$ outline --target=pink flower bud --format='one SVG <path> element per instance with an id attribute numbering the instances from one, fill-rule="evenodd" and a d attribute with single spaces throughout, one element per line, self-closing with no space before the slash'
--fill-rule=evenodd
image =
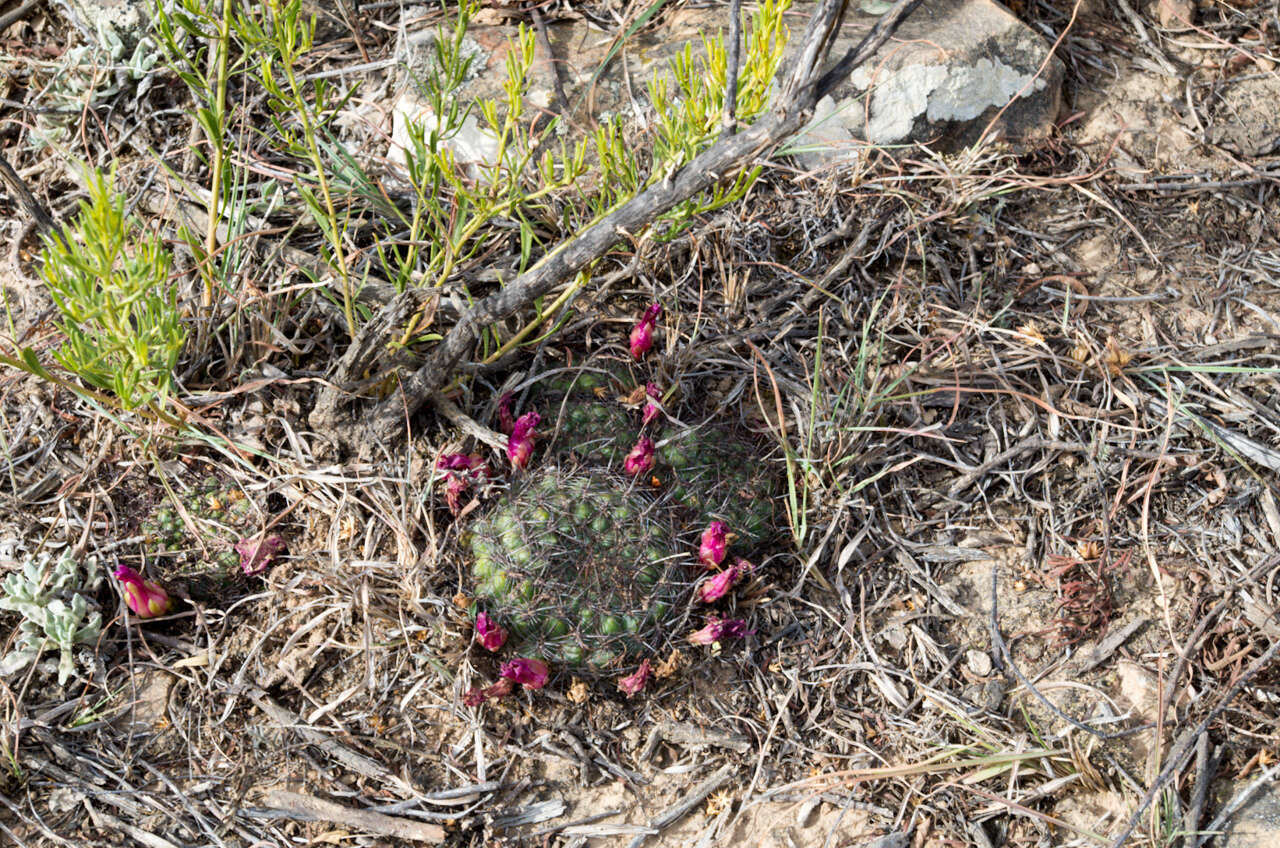
<path id="1" fill-rule="evenodd" d="M 493 621 L 486 613 L 480 612 L 477 616 L 475 624 L 475 633 L 476 639 L 486 651 L 497 652 L 509 637 L 506 630 Z"/>
<path id="2" fill-rule="evenodd" d="M 529 412 L 522 416 L 514 422 L 507 449 L 509 458 L 514 468 L 518 470 L 523 469 L 527 466 L 532 453 L 537 435 L 535 429 L 541 420 L 540 415 L 536 412 Z"/>
<path id="3" fill-rule="evenodd" d="M 514 423 L 511 436 L 515 439 L 527 438 L 535 435 L 534 431 L 542 419 L 536 411 L 531 411 L 521 416 Z"/>
<path id="4" fill-rule="evenodd" d="M 508 392 L 503 394 L 499 400 L 498 410 L 499 422 L 500 427 L 503 433 L 509 436 L 513 433 L 514 423 L 511 410 L 512 394 Z"/>
<path id="5" fill-rule="evenodd" d="M 539 689 L 546 685 L 549 678 L 549 669 L 546 663 L 538 659 L 526 658 L 518 658 L 503 664 L 500 669 L 500 676 L 517 682 L 530 689 Z"/>
<path id="6" fill-rule="evenodd" d="M 690 643 L 697 645 L 708 645 L 725 640 L 741 638 L 751 632 L 747 629 L 744 621 L 740 619 L 722 619 L 712 615 L 702 629 L 691 634 L 687 638 Z"/>
<path id="7" fill-rule="evenodd" d="M 630 675 L 622 678 L 618 682 L 618 690 L 630 697 L 640 692 L 646 687 L 651 675 L 651 664 L 649 659 L 644 659 L 637 671 Z"/>
<path id="8" fill-rule="evenodd" d="M 281 536 L 274 534 L 263 539 L 258 536 L 249 537 L 241 540 L 233 547 L 240 556 L 240 565 L 245 574 L 251 576 L 262 572 L 271 564 L 279 553 L 286 547 L 286 543 Z"/>
<path id="9" fill-rule="evenodd" d="M 641 319 L 633 328 L 630 334 L 630 350 L 633 357 L 637 360 L 641 360 L 653 345 L 653 333 L 657 318 L 663 309 L 660 304 L 655 303 L 648 308 Z"/>
<path id="10" fill-rule="evenodd" d="M 484 460 L 478 455 L 474 454 L 452 453 L 441 456 L 438 460 L 436 467 L 441 470 L 469 470 L 481 467 Z"/>
<path id="11" fill-rule="evenodd" d="M 624 469 L 628 474 L 635 475 L 643 473 L 653 468 L 654 464 L 654 454 L 655 446 L 652 439 L 642 436 L 624 460 Z"/>
<path id="12" fill-rule="evenodd" d="M 715 568 L 724 560 L 728 542 L 727 527 L 722 521 L 712 521 L 701 536 L 698 558 L 699 562 L 708 568 Z"/>
<path id="13" fill-rule="evenodd" d="M 723 597 L 736 583 L 743 576 L 749 573 L 753 568 L 752 564 L 739 557 L 730 568 L 713 576 L 705 581 L 697 588 L 696 595 L 697 599 L 703 603 L 712 603 Z"/>
<path id="14" fill-rule="evenodd" d="M 172 600 L 161 586 L 155 582 L 142 579 L 140 575 L 126 566 L 120 564 L 113 574 L 123 583 L 123 593 L 127 607 L 140 618 L 146 619 L 164 615 L 172 608 Z"/>
<path id="15" fill-rule="evenodd" d="M 661 408 L 659 404 L 661 393 L 656 384 L 649 382 L 646 386 L 646 393 L 648 400 L 643 409 L 642 420 L 642 425 L 647 425 L 661 414 Z"/>

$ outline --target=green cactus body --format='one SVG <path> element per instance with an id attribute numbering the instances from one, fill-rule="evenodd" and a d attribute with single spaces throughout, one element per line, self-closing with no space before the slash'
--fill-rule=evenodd
<path id="1" fill-rule="evenodd" d="M 774 509 L 780 490 L 777 477 L 749 444 L 727 432 L 711 427 L 702 427 L 682 431 L 666 437 L 656 452 L 659 463 L 669 477 L 663 484 L 670 492 L 671 499 L 683 507 L 699 531 L 712 519 L 723 520 L 738 537 L 733 547 L 743 554 L 748 554 L 775 533 L 776 521 Z"/>
<path id="2" fill-rule="evenodd" d="M 224 598 L 228 586 L 241 575 L 240 557 L 231 546 L 244 536 L 257 532 L 261 528 L 262 511 L 238 486 L 207 475 L 181 496 L 182 506 L 196 530 L 194 536 L 178 509 L 166 499 L 158 504 L 142 522 L 140 527 L 149 554 L 155 559 L 156 578 L 162 581 L 180 580 L 193 599 L 203 602 L 214 602 Z"/>
<path id="3" fill-rule="evenodd" d="M 603 368 L 556 375 L 540 383 L 533 401 L 553 423 L 563 410 L 560 431 L 551 450 L 557 455 L 566 458 L 573 457 L 586 464 L 620 469 L 622 461 L 633 445 L 638 421 L 633 413 L 617 403 L 616 398 L 628 392 L 635 381 L 626 372 L 625 366 L 607 362 Z"/>
<path id="4" fill-rule="evenodd" d="M 495 510 L 474 526 L 470 540 L 474 589 L 483 606 L 509 629 L 518 652 L 557 663 L 603 671 L 618 665 L 626 658 L 651 651 L 688 581 L 679 556 L 671 553 L 672 530 L 648 498 L 631 489 L 629 480 L 601 469 L 545 467 L 531 472 Z"/>
<path id="5" fill-rule="evenodd" d="M 518 480 L 490 514 L 473 525 L 470 538 L 473 586 L 480 607 L 507 627 L 514 652 L 584 671 L 606 671 L 657 653 L 667 644 L 675 615 L 687 605 L 699 535 L 711 520 L 724 520 L 736 535 L 732 552 L 748 558 L 776 531 L 774 508 L 781 487 L 752 442 L 729 429 L 707 426 L 672 432 L 650 431 L 659 442 L 655 471 L 637 478 L 623 473 L 623 460 L 640 435 L 640 415 L 616 401 L 633 390 L 637 380 L 616 362 L 544 380 L 532 395 L 531 405 L 561 427 L 541 460 L 545 464 Z"/>

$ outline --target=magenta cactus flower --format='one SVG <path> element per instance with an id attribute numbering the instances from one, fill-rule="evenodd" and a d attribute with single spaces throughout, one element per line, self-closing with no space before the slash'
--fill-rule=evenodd
<path id="1" fill-rule="evenodd" d="M 508 443 L 508 455 L 513 467 L 518 470 L 526 468 L 531 457 L 537 435 L 535 429 L 541 421 L 541 416 L 534 411 L 525 414 L 515 421 Z"/>
<path id="2" fill-rule="evenodd" d="M 712 521 L 701 536 L 698 557 L 699 562 L 708 568 L 718 567 L 724 559 L 726 554 L 728 541 L 727 525 L 720 521 Z"/>
<path id="3" fill-rule="evenodd" d="M 618 689 L 629 698 L 645 689 L 652 673 L 650 660 L 646 658 L 642 662 L 639 668 L 632 674 L 618 680 Z"/>
<path id="4" fill-rule="evenodd" d="M 646 394 L 648 399 L 643 409 L 642 418 L 642 425 L 647 425 L 661 414 L 661 408 L 659 404 L 661 393 L 656 384 L 650 382 L 646 384 Z"/>
<path id="5" fill-rule="evenodd" d="M 691 643 L 697 645 L 708 645 L 726 640 L 742 638 L 750 632 L 746 626 L 745 621 L 738 619 L 723 619 L 712 615 L 703 628 L 689 635 L 686 639 Z"/>
<path id="6" fill-rule="evenodd" d="M 166 614 L 172 607 L 172 600 L 160 585 L 152 581 L 145 580 L 136 572 L 124 565 L 119 565 L 113 575 L 121 581 L 125 601 L 128 608 L 141 619 L 148 619 Z"/>
<path id="7" fill-rule="evenodd" d="M 703 603 L 712 603 L 725 596 L 741 577 L 753 570 L 752 564 L 744 559 L 738 558 L 732 566 L 724 571 L 717 574 L 700 584 L 695 594 L 698 600 Z"/>
<path id="8" fill-rule="evenodd" d="M 492 652 L 498 651 L 506 641 L 508 637 L 507 631 L 499 625 L 484 612 L 480 612 L 476 617 L 475 628 L 475 638 L 485 650 Z"/>
<path id="9" fill-rule="evenodd" d="M 270 566 L 277 556 L 286 546 L 286 542 L 281 536 L 274 534 L 263 538 L 257 535 L 245 538 L 236 543 L 234 549 L 240 556 L 240 564 L 243 571 L 246 575 L 252 576 L 260 573 Z"/>
<path id="10" fill-rule="evenodd" d="M 642 436 L 624 460 L 624 470 L 633 476 L 652 470 L 655 462 L 654 457 L 655 445 L 652 439 Z"/>
<path id="11" fill-rule="evenodd" d="M 654 329 L 656 321 L 662 310 L 661 304 L 654 303 L 648 307 L 642 318 L 633 328 L 630 334 L 630 350 L 634 359 L 639 360 L 643 359 L 652 346 Z"/>
<path id="12" fill-rule="evenodd" d="M 539 659 L 527 658 L 518 658 L 503 664 L 500 669 L 500 676 L 517 682 L 529 689 L 539 689 L 546 685 L 549 678 L 549 669 L 546 663 Z"/>

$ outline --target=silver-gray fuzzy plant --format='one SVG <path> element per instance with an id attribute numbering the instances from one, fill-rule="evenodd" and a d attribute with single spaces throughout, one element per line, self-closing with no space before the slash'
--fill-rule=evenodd
<path id="1" fill-rule="evenodd" d="M 89 594 L 95 591 L 102 581 L 94 559 L 90 558 L 83 576 L 78 562 L 65 553 L 55 561 L 47 552 L 24 561 L 21 569 L 8 575 L 0 584 L 0 609 L 18 612 L 22 617 L 13 649 L 0 660 L 0 675 L 7 675 L 20 670 L 35 662 L 45 649 L 58 648 L 61 653 L 57 669 L 59 684 L 65 684 L 75 670 L 73 650 L 76 645 L 95 643 L 101 631 L 102 620 L 99 611 L 90 612 Z"/>

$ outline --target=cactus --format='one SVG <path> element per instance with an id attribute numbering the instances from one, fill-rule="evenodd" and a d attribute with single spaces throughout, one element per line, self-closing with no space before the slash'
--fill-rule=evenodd
<path id="1" fill-rule="evenodd" d="M 632 656 L 654 649 L 653 640 L 659 638 L 685 588 L 679 561 L 689 559 L 674 546 L 668 511 L 632 487 L 626 477 L 601 469 L 547 466 L 531 472 L 492 513 L 473 527 L 470 542 L 475 592 L 483 604 L 509 628 L 517 653 L 601 672 Z"/>
<path id="2" fill-rule="evenodd" d="M 544 430 L 550 435 L 551 426 L 560 418 L 560 429 L 553 447 L 554 454 L 561 457 L 574 457 L 588 464 L 620 469 L 622 461 L 633 446 L 638 418 L 615 401 L 634 382 L 621 365 L 613 364 L 601 369 L 584 369 L 567 374 L 562 373 L 542 382 L 533 396 L 533 402 L 545 412 Z"/>
<path id="3" fill-rule="evenodd" d="M 559 418 L 561 427 L 550 449 L 487 517 L 474 524 L 470 539 L 473 585 L 480 607 L 509 630 L 514 652 L 587 671 L 604 672 L 663 648 L 675 613 L 688 602 L 698 535 L 712 519 L 722 521 L 737 535 L 731 544 L 737 555 L 749 555 L 774 532 L 774 504 L 780 487 L 749 441 L 727 429 L 707 426 L 655 435 L 654 465 L 627 459 L 648 437 L 637 440 L 642 414 L 619 403 L 618 397 L 632 394 L 637 381 L 618 367 L 604 367 L 546 379 L 532 395 L 532 403 L 544 413 L 544 427 Z"/>
<path id="4" fill-rule="evenodd" d="M 740 553 L 750 553 L 769 538 L 775 527 L 774 505 L 780 492 L 779 481 L 749 443 L 727 431 L 711 426 L 682 430 L 663 439 L 656 452 L 660 467 L 671 478 L 663 484 L 671 486 L 671 497 L 699 519 L 695 522 L 704 527 L 709 520 L 722 520 L 736 536 L 735 547 Z"/>
<path id="5" fill-rule="evenodd" d="M 239 487 L 208 475 L 180 496 L 180 502 L 191 524 L 187 523 L 176 506 L 168 502 L 158 504 L 140 524 L 147 551 L 152 556 L 154 573 L 161 582 L 179 580 L 194 600 L 209 601 L 222 598 L 229 583 L 241 573 L 241 554 L 233 547 L 236 543 L 260 531 L 262 514 L 254 502 Z"/>
<path id="6" fill-rule="evenodd" d="M 101 631 L 101 615 L 96 611 L 89 613 L 89 601 L 85 593 L 95 592 L 101 580 L 96 567 L 96 560 L 90 559 L 86 569 L 89 579 L 82 579 L 78 562 L 65 555 L 55 563 L 47 553 L 25 561 L 19 571 L 9 574 L 1 584 L 0 609 L 18 612 L 22 616 L 14 649 L 0 660 L 0 675 L 6 675 L 22 669 L 36 660 L 46 648 L 59 648 L 58 683 L 63 685 L 74 671 L 73 648 L 79 644 L 90 644 L 96 641 Z"/>
<path id="7" fill-rule="evenodd" d="M 692 521 L 703 526 L 711 519 L 723 520 L 738 536 L 737 546 L 747 552 L 763 543 L 775 529 L 774 506 L 781 491 L 778 477 L 762 462 L 758 449 L 741 435 L 711 424 L 679 431 L 662 433 L 658 441 L 655 475 L 660 487 L 671 490 L 671 497 L 692 514 Z M 617 398 L 631 393 L 638 381 L 619 363 L 606 363 L 544 380 L 533 397 L 537 406 L 545 412 L 544 430 L 564 412 L 552 452 L 561 459 L 574 458 L 586 464 L 621 470 L 630 451 L 634 448 L 641 417 L 618 403 Z"/>
<path id="8" fill-rule="evenodd" d="M 210 532 L 210 537 L 219 537 L 228 535 L 212 529 L 216 528 L 233 531 L 224 541 L 229 542 L 231 536 L 238 537 L 255 528 L 257 521 L 253 503 L 235 486 L 223 486 L 217 478 L 211 476 L 205 478 L 182 498 L 182 502 L 188 514 Z M 183 548 L 196 546 L 196 540 L 191 538 L 182 518 L 172 506 L 159 506 L 142 522 L 141 530 L 154 553 L 163 553 Z M 215 558 L 218 565 L 234 570 L 239 566 L 239 556 L 232 550 L 223 550 Z"/>

